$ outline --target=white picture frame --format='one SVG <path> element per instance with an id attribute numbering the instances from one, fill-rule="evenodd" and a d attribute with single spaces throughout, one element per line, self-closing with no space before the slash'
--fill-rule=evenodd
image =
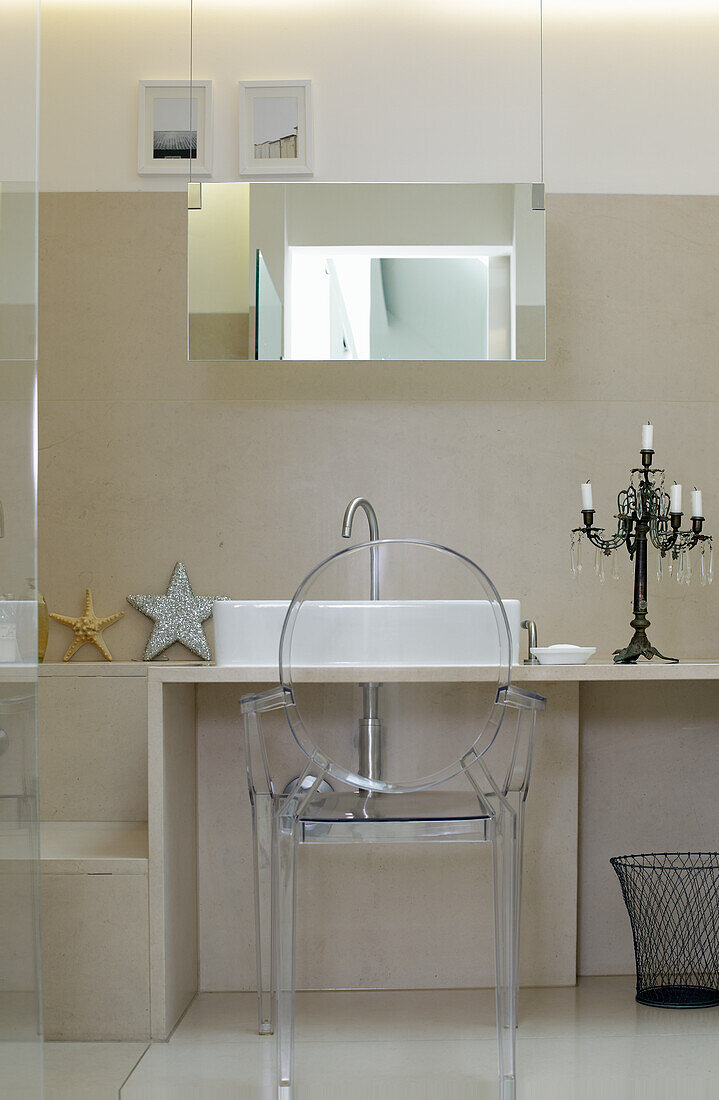
<path id="1" fill-rule="evenodd" d="M 239 146 L 240 176 L 254 176 L 313 175 L 313 140 L 310 80 L 278 80 L 274 81 L 239 81 Z"/>
<path id="2" fill-rule="evenodd" d="M 138 175 L 176 175 L 206 177 L 211 175 L 212 165 L 212 81 L 206 80 L 141 80 L 139 84 L 138 113 Z"/>

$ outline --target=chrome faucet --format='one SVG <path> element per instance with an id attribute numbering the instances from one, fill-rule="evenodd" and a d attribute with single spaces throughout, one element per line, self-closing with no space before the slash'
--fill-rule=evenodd
<path id="1" fill-rule="evenodd" d="M 522 620 L 521 627 L 527 629 L 528 633 L 528 654 L 524 661 L 524 664 L 540 664 L 539 659 L 531 653 L 532 648 L 537 647 L 537 630 L 535 620 Z"/>
<path id="2" fill-rule="evenodd" d="M 362 687 L 363 691 L 363 713 L 359 723 L 359 774 L 369 779 L 376 780 L 381 778 L 382 738 L 382 722 L 379 716 L 379 683 L 363 683 Z M 379 528 L 376 513 L 371 503 L 365 497 L 356 497 L 347 505 L 342 522 L 342 538 L 350 538 L 355 514 L 359 508 L 363 509 L 366 515 L 369 527 L 370 542 L 379 541 Z M 379 570 L 379 557 L 376 547 L 370 547 L 370 599 L 374 601 L 380 599 Z"/>
<path id="3" fill-rule="evenodd" d="M 380 537 L 377 516 L 372 504 L 365 497 L 356 497 L 348 504 L 344 514 L 342 525 L 342 537 L 347 539 L 351 536 L 353 521 L 356 511 L 361 507 L 364 511 L 368 521 L 370 541 L 378 541 Z M 370 579 L 370 599 L 375 600 L 379 599 L 379 563 L 376 548 L 371 548 L 370 555 L 371 574 Z"/>

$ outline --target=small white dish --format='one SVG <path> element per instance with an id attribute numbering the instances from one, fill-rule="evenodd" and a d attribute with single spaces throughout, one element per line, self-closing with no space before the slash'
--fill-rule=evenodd
<path id="1" fill-rule="evenodd" d="M 596 647 L 583 647 L 567 644 L 557 644 L 547 647 L 531 647 L 530 652 L 539 659 L 541 664 L 550 665 L 558 665 L 585 664 L 596 651 Z"/>

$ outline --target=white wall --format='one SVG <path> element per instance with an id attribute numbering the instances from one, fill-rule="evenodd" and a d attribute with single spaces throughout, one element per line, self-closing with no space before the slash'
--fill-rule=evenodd
<path id="1" fill-rule="evenodd" d="M 311 78 L 313 82 L 316 159 L 314 178 L 328 180 L 527 181 L 540 179 L 538 0 L 257 0 L 195 0 L 195 77 L 215 81 L 215 180 L 237 179 L 237 79 Z M 719 146 L 715 140 L 716 60 L 719 50 L 719 4 L 698 0 L 544 0 L 545 178 L 549 192 L 716 193 L 719 189 Z M 177 177 L 138 177 L 136 169 L 137 89 L 139 79 L 183 78 L 189 71 L 189 5 L 183 0 L 43 0 L 41 171 L 43 190 L 175 190 L 183 185 Z"/>
<path id="2" fill-rule="evenodd" d="M 719 146 L 715 140 L 719 43 L 719 5 L 713 0 L 545 0 L 545 181 L 550 192 L 713 194 L 719 193 Z"/>

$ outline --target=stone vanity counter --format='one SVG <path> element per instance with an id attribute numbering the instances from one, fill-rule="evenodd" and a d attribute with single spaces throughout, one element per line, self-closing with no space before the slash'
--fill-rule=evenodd
<path id="1" fill-rule="evenodd" d="M 167 683 L 224 684 L 233 683 L 270 684 L 278 682 L 277 668 L 268 666 L 216 666 L 198 662 L 93 662 L 43 665 L 38 668 L 40 677 L 65 676 L 133 676 L 146 677 L 150 683 Z M 674 664 L 657 661 L 642 661 L 632 665 L 617 665 L 607 658 L 600 658 L 583 665 L 515 665 L 512 669 L 512 680 L 518 683 L 574 683 L 610 681 L 614 682 L 660 680 L 674 681 L 719 680 L 719 659 L 692 659 Z M 373 679 L 389 682 L 407 679 L 422 681 L 466 682 L 476 677 L 467 675 L 467 669 L 455 666 L 391 667 L 342 669 L 342 679 L 347 681 Z M 320 669 L 308 669 L 302 678 L 311 681 L 324 682 L 325 676 Z M 14 679 L 12 666 L 7 666 L 7 680 Z M 476 678 L 481 680 L 483 672 L 480 668 Z"/>

